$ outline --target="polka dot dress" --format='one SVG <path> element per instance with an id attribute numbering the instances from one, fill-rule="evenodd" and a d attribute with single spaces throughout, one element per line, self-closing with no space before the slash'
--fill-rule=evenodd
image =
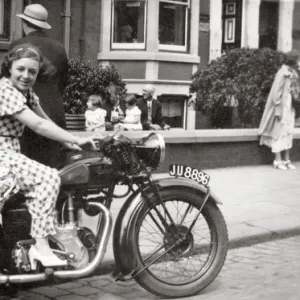
<path id="1" fill-rule="evenodd" d="M 31 232 L 32 237 L 39 238 L 55 234 L 54 223 L 54 217 L 55 203 L 59 192 L 60 184 L 60 178 L 57 170 L 43 165 L 26 157 L 20 153 L 19 137 L 23 134 L 24 125 L 14 117 L 14 115 L 28 108 L 27 102 L 33 108 L 37 107 L 38 98 L 30 89 L 28 99 L 20 92 L 12 86 L 11 81 L 4 77 L 0 81 L 0 163 L 8 164 L 11 168 L 11 172 L 16 176 L 19 187 L 27 199 L 26 203 L 29 211 L 32 217 Z"/>

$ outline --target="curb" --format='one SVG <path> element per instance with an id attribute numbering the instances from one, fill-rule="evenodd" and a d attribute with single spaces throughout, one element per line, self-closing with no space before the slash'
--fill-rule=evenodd
<path id="1" fill-rule="evenodd" d="M 300 226 L 288 229 L 283 229 L 276 231 L 271 231 L 267 233 L 262 233 L 249 236 L 246 236 L 229 240 L 229 245 L 228 249 L 234 249 L 244 247 L 249 247 L 253 245 L 275 240 L 279 239 L 283 239 L 295 236 L 300 235 Z M 103 261 L 97 269 L 93 275 L 95 276 L 102 275 L 106 275 L 112 273 L 115 269 L 115 262 L 111 259 L 112 260 Z"/>
<path id="2" fill-rule="evenodd" d="M 283 239 L 295 236 L 300 235 L 300 226 L 297 226 L 292 228 L 286 229 L 280 229 L 276 231 L 270 231 L 266 233 L 262 233 L 254 235 L 233 239 L 229 241 L 229 249 L 234 249 L 244 247 L 249 247 L 256 244 L 264 243 L 270 241 L 279 239 Z"/>

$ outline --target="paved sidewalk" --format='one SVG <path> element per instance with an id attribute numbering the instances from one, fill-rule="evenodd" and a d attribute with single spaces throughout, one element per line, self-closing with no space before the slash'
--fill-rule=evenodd
<path id="1" fill-rule="evenodd" d="M 213 192 L 223 201 L 223 205 L 219 206 L 223 213 L 227 224 L 231 248 L 259 243 L 278 238 L 300 235 L 300 162 L 297 162 L 297 170 L 279 171 L 270 166 L 251 166 L 205 170 L 211 177 L 210 185 Z M 157 297 L 149 294 L 134 282 L 127 284 L 115 283 L 109 275 L 98 275 L 112 272 L 114 265 L 111 238 L 102 264 L 94 276 L 55 285 L 36 287 L 29 290 L 21 291 L 12 298 L 0 298 L 1 299 L 39 300 L 54 299 L 59 300 L 116 299 L 157 299 Z M 238 279 L 242 274 L 229 266 L 238 259 L 237 253 L 239 253 L 242 261 L 240 266 L 251 280 L 259 279 L 255 288 L 265 289 L 266 283 L 260 284 L 261 274 L 269 273 L 268 269 L 256 275 L 254 270 L 250 271 L 252 264 L 257 258 L 247 252 L 254 249 L 260 258 L 264 253 L 269 265 L 276 266 L 277 258 L 287 263 L 284 257 L 285 250 L 290 253 L 285 240 L 278 250 L 272 243 L 269 251 L 265 252 L 261 248 L 264 244 L 258 245 L 253 248 L 242 248 L 230 251 L 226 260 L 224 269 L 210 287 L 202 294 L 188 299 L 197 299 L 201 296 L 205 298 L 211 292 L 211 299 L 224 299 L 224 291 L 220 292 L 220 288 L 215 286 L 220 284 L 227 272 L 233 272 Z M 242 277 L 237 287 L 232 280 L 230 287 L 223 283 L 224 287 L 231 290 L 232 295 L 239 295 L 234 289 L 244 288 L 241 283 L 247 285 L 247 280 Z M 120 199 L 113 202 L 112 211 L 114 221 L 124 200 Z M 299 249 L 298 245 L 300 242 L 299 237 L 289 239 L 290 246 Z M 283 292 L 288 296 L 279 299 L 294 299 L 288 298 L 299 290 L 289 288 Z M 290 261 L 298 258 L 297 251 L 293 250 Z M 96 219 L 92 220 L 90 218 L 85 220 L 90 224 L 96 224 Z M 156 174 L 155 178 L 168 176 L 168 174 Z M 247 266 L 243 261 L 248 258 L 252 260 Z M 276 269 L 270 276 L 278 276 Z M 256 294 L 248 299 L 259 299 Z M 273 292 L 272 296 L 265 299 L 276 299 Z M 230 299 L 245 299 L 238 296 Z M 261 263 L 257 262 L 257 268 L 261 268 Z M 230 273 L 228 278 L 232 278 L 232 274 Z M 295 300 L 299 298 L 297 293 Z M 269 259 L 270 250 L 272 254 Z M 219 293 L 219 298 L 215 297 Z"/>
<path id="2" fill-rule="evenodd" d="M 205 289 L 197 295 L 185 298 L 178 298 L 178 300 L 257 300 L 261 299 L 266 300 L 300 300 L 300 294 L 299 278 L 300 274 L 300 255 L 299 251 L 300 243 L 300 236 L 276 240 L 241 248 L 233 249 L 229 251 L 223 269 L 215 280 Z M 126 284 L 114 282 L 110 275 L 103 275 L 50 286 L 36 287 L 26 291 L 20 291 L 12 300 L 129 300 L 154 300 L 163 299 L 157 296 L 151 294 L 145 290 L 134 281 Z"/>
<path id="3" fill-rule="evenodd" d="M 223 204 L 219 206 L 223 214 L 228 227 L 229 239 L 231 248 L 267 241 L 271 239 L 295 235 L 300 233 L 300 162 L 295 162 L 297 170 L 290 170 L 282 171 L 275 169 L 270 165 L 254 166 L 246 166 L 205 170 L 211 177 L 210 184 L 211 190 L 222 200 Z M 112 247 L 112 239 L 110 239 L 108 248 L 104 257 L 100 272 L 107 273 L 113 270 L 114 262 Z M 116 199 L 112 204 L 112 212 L 114 222 L 124 200 L 120 199 Z M 157 178 L 167 177 L 170 176 L 166 173 L 153 175 Z"/>

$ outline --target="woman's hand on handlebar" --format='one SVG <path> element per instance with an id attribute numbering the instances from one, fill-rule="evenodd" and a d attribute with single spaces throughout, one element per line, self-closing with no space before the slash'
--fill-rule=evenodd
<path id="1" fill-rule="evenodd" d="M 82 151 L 82 148 L 79 146 L 73 143 L 63 143 L 63 146 L 65 149 L 77 151 Z"/>
<path id="2" fill-rule="evenodd" d="M 74 136 L 74 142 L 72 143 L 63 143 L 63 144 L 67 149 L 72 150 L 78 151 L 82 151 L 82 150 L 81 146 L 88 144 L 90 144 L 92 150 L 97 150 L 97 148 L 96 144 L 94 140 L 94 137 L 86 137 Z"/>
<path id="3" fill-rule="evenodd" d="M 97 147 L 93 136 L 91 137 L 81 137 L 77 136 L 76 139 L 76 143 L 79 147 L 84 145 L 89 144 L 91 145 L 91 149 L 93 150 L 97 150 Z"/>

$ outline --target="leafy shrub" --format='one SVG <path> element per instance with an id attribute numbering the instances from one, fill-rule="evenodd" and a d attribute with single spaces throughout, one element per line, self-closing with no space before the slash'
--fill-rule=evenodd
<path id="1" fill-rule="evenodd" d="M 121 87 L 124 92 L 125 90 L 125 84 L 122 80 L 121 76 L 113 65 L 109 67 L 101 67 L 96 68 L 91 65 L 90 61 L 86 61 L 78 59 L 69 59 L 69 69 L 68 82 L 63 94 L 64 109 L 66 114 L 82 114 L 86 109 L 86 105 L 88 96 L 93 94 L 97 94 L 105 97 L 106 93 L 106 89 L 108 85 L 112 83 L 116 85 Z"/>
<path id="2" fill-rule="evenodd" d="M 192 77 L 192 83 L 190 89 L 192 93 L 196 92 L 196 109 L 201 111 L 206 114 L 210 114 L 212 119 L 212 123 L 214 127 L 224 127 L 226 116 L 228 112 L 228 102 L 232 95 L 238 101 L 239 123 L 235 126 L 245 128 L 254 127 L 258 127 L 262 115 L 266 100 L 276 74 L 283 61 L 283 53 L 268 48 L 258 49 L 248 49 L 244 48 L 231 50 L 224 54 L 224 55 L 208 64 L 205 68 L 197 71 Z"/>

